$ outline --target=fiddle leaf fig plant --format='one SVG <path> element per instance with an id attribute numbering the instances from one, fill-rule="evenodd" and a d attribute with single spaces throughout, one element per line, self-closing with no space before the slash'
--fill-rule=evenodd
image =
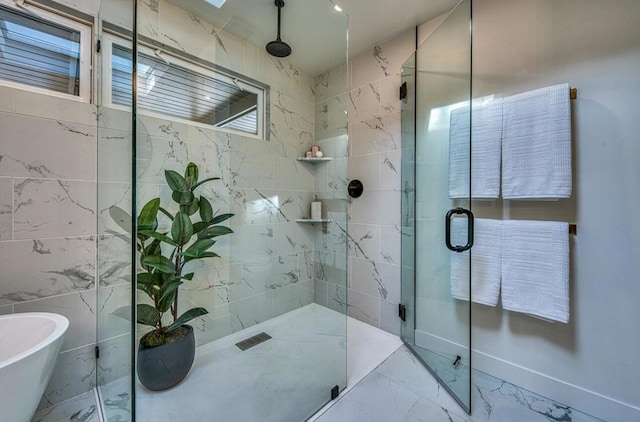
<path id="1" fill-rule="evenodd" d="M 141 339 L 141 343 L 149 347 L 153 347 L 168 343 L 181 336 L 181 327 L 191 320 L 208 313 L 206 309 L 199 307 L 189 309 L 180 315 L 178 307 L 178 295 L 180 286 L 194 278 L 194 272 L 184 273 L 185 266 L 190 262 L 201 259 L 220 257 L 210 249 L 216 244 L 216 238 L 233 233 L 230 228 L 220 224 L 234 216 L 231 213 L 214 215 L 213 207 L 207 198 L 197 194 L 197 189 L 204 184 L 220 179 L 216 177 L 199 181 L 198 167 L 190 162 L 185 169 L 184 176 L 172 170 L 165 170 L 165 179 L 172 192 L 172 199 L 177 205 L 178 210 L 174 215 L 161 206 L 160 198 L 155 198 L 146 203 L 137 217 L 136 245 L 140 266 L 136 280 L 136 287 L 151 299 L 152 304 L 137 304 L 137 322 L 152 327 L 152 331 L 148 333 Z M 113 205 L 109 211 L 114 221 L 126 230 L 131 231 L 131 218 L 125 211 Z M 171 314 L 170 322 L 164 317 L 167 312 Z M 165 220 L 166 224 L 159 224 L 160 219 Z"/>

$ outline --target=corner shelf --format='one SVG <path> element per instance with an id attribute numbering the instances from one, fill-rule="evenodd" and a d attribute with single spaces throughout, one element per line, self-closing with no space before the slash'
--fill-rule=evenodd
<path id="1" fill-rule="evenodd" d="M 299 157 L 295 159 L 298 161 L 306 162 L 314 165 L 320 163 L 331 161 L 333 158 L 331 157 L 313 158 Z"/>
<path id="2" fill-rule="evenodd" d="M 295 221 L 298 223 L 307 223 L 311 224 L 318 223 L 328 223 L 332 222 L 332 219 L 296 219 Z"/>

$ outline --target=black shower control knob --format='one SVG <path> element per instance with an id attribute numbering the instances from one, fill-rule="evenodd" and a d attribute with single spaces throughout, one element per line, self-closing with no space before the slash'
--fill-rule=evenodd
<path id="1" fill-rule="evenodd" d="M 361 196 L 363 192 L 364 188 L 362 182 L 356 179 L 351 181 L 348 186 L 348 194 L 353 198 L 357 198 Z"/>

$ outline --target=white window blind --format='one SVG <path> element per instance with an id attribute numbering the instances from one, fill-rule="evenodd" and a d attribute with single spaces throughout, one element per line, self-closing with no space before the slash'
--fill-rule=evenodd
<path id="1" fill-rule="evenodd" d="M 81 96 L 81 77 L 83 73 L 81 55 L 83 48 L 81 44 L 82 31 L 64 25 L 33 14 L 24 13 L 0 4 L 0 79 L 15 83 L 23 84 L 56 92 L 76 96 Z"/>
<path id="2" fill-rule="evenodd" d="M 242 82 L 226 76 L 217 74 L 207 69 L 198 70 L 191 66 L 177 64 L 173 56 L 169 62 L 161 55 L 143 51 L 138 54 L 138 107 L 153 112 L 195 122 L 227 128 L 256 135 L 259 133 L 259 105 L 257 89 L 250 89 Z M 111 99 L 114 104 L 126 106 L 131 104 L 131 94 L 132 54 L 131 49 L 113 42 L 111 60 L 112 74 Z"/>

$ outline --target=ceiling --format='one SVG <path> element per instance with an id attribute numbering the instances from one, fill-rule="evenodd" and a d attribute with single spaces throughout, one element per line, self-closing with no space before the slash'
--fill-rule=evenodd
<path id="1" fill-rule="evenodd" d="M 282 10 L 282 40 L 292 47 L 293 53 L 287 60 L 308 73 L 317 74 L 345 61 L 345 56 L 347 17 L 342 13 L 335 11 L 330 0 L 285 0 L 285 6 Z M 349 54 L 353 57 L 379 42 L 385 41 L 454 7 L 460 0 L 334 0 L 348 16 L 349 26 Z M 224 30 L 248 40 L 257 45 L 265 45 L 276 38 L 277 10 L 273 0 L 228 0 L 219 10 L 202 0 L 167 0 L 219 27 L 225 24 Z"/>

